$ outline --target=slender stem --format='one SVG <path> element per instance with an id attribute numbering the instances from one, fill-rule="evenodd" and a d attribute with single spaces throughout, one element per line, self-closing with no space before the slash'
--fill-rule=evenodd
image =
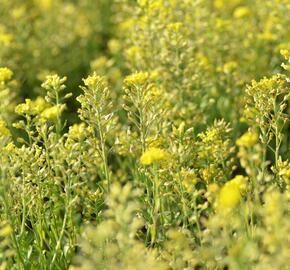
<path id="1" fill-rule="evenodd" d="M 67 211 L 65 211 L 65 214 L 63 222 L 62 227 L 59 238 L 57 242 L 53 257 L 50 265 L 50 269 L 53 269 L 53 266 L 56 260 L 57 256 L 59 250 L 61 245 L 62 239 L 64 235 L 65 230 L 67 221 Z"/>
<path id="2" fill-rule="evenodd" d="M 101 153 L 102 158 L 103 162 L 103 167 L 105 178 L 107 182 L 107 191 L 110 192 L 110 188 L 111 182 L 108 165 L 108 160 L 107 155 L 106 144 L 103 129 L 101 123 L 101 118 L 100 113 L 97 109 L 97 119 L 98 131 L 100 139 Z"/>
<path id="3" fill-rule="evenodd" d="M 61 131 L 61 122 L 60 113 L 58 109 L 59 109 L 59 95 L 57 90 L 55 90 L 56 103 L 57 109 L 57 118 L 56 129 L 57 137 L 59 138 L 61 134 L 60 135 Z"/>

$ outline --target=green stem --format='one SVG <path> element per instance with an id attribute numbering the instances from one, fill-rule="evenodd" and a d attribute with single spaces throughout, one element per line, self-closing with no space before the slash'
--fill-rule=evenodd
<path id="1" fill-rule="evenodd" d="M 101 152 L 101 156 L 103 163 L 103 172 L 105 176 L 105 178 L 107 182 L 107 191 L 110 192 L 110 188 L 111 182 L 108 165 L 108 160 L 107 156 L 106 143 L 103 130 L 101 123 L 101 117 L 99 111 L 97 111 L 97 119 L 98 131 L 100 140 Z"/>

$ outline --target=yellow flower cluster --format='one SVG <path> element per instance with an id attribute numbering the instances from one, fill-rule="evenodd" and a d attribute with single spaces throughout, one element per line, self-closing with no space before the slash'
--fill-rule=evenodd
<path id="1" fill-rule="evenodd" d="M 41 117 L 46 120 L 54 121 L 58 119 L 63 111 L 64 111 L 66 106 L 63 104 L 56 105 L 48 108 L 47 108 L 41 113 Z"/>
<path id="2" fill-rule="evenodd" d="M 238 139 L 237 138 L 236 144 L 241 147 L 251 147 L 255 145 L 258 141 L 258 134 L 256 132 L 252 131 L 249 131 L 245 133 Z"/>
<path id="3" fill-rule="evenodd" d="M 37 115 L 41 113 L 46 109 L 48 109 L 49 105 L 45 100 L 43 97 L 40 96 L 35 99 L 36 100 L 25 99 L 25 103 L 18 104 L 15 109 L 15 112 L 20 115 L 26 114 L 31 115 Z"/>
<path id="4" fill-rule="evenodd" d="M 8 47 L 11 43 L 13 39 L 13 35 L 8 32 L 7 33 L 6 27 L 3 26 L 5 25 L 0 24 L 0 45 L 5 46 L 3 47 Z"/>
<path id="5" fill-rule="evenodd" d="M 52 7 L 54 0 L 36 0 L 35 3 L 41 10 L 46 11 L 50 10 Z"/>
<path id="6" fill-rule="evenodd" d="M 221 189 L 218 198 L 217 205 L 217 209 L 221 211 L 233 209 L 240 201 L 242 197 L 242 193 L 246 190 L 246 186 L 248 179 L 248 178 L 241 175 L 237 175 L 237 176 L 225 184 Z"/>
<path id="7" fill-rule="evenodd" d="M 286 49 L 282 49 L 281 48 L 280 53 L 287 61 L 290 57 L 290 51 Z"/>
<path id="8" fill-rule="evenodd" d="M 29 99 L 25 99 L 25 103 L 18 104 L 15 109 L 15 112 L 20 115 L 27 114 L 32 114 L 32 115 L 36 113 L 33 110 L 31 106 L 31 100 Z"/>
<path id="9" fill-rule="evenodd" d="M 150 75 L 146 72 L 139 72 L 130 75 L 125 78 L 124 83 L 129 86 L 136 85 L 140 85 L 144 84 L 147 80 L 149 76 Z"/>
<path id="10" fill-rule="evenodd" d="M 0 120 L 0 135 L 7 137 L 11 136 L 10 130 L 8 129 L 6 123 L 4 122 L 6 121 Z"/>
<path id="11" fill-rule="evenodd" d="M 83 79 L 84 85 L 88 87 L 89 88 L 95 88 L 97 86 L 98 82 L 102 81 L 103 79 L 103 78 L 99 76 L 94 72 L 93 74 L 89 76 L 85 79 Z"/>
<path id="12" fill-rule="evenodd" d="M 144 165 L 150 165 L 154 163 L 159 163 L 167 160 L 170 158 L 170 154 L 166 151 L 159 148 L 152 147 L 145 151 L 145 152 L 141 157 L 140 159 L 140 163 Z"/>
<path id="13" fill-rule="evenodd" d="M 81 124 L 76 124 L 72 125 L 69 129 L 68 135 L 68 139 L 76 140 L 80 140 L 84 137 L 85 133 L 86 126 L 85 123 L 79 123 Z"/>
<path id="14" fill-rule="evenodd" d="M 237 18 L 238 19 L 246 17 L 250 15 L 250 9 L 248 7 L 244 6 L 239 6 L 241 7 L 237 7 L 234 12 L 233 14 L 234 18 Z"/>
<path id="15" fill-rule="evenodd" d="M 47 76 L 45 81 L 44 82 L 41 86 L 45 89 L 47 90 L 54 89 L 58 89 L 63 90 L 64 88 L 64 83 L 67 79 L 67 77 L 60 78 L 58 75 L 54 74 L 55 75 L 49 75 Z"/>
<path id="16" fill-rule="evenodd" d="M 12 77 L 13 76 L 13 72 L 9 69 L 5 67 L 1 68 L 0 69 L 0 82 L 4 82 L 9 81 Z"/>

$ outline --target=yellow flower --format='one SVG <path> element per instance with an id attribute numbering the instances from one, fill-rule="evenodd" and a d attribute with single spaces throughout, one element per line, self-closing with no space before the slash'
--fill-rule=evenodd
<path id="1" fill-rule="evenodd" d="M 93 74 L 89 76 L 85 79 L 83 79 L 84 85 L 88 87 L 89 88 L 93 88 L 97 87 L 98 83 L 105 81 L 103 80 L 105 79 L 101 77 L 96 74 L 96 72 L 93 73 Z"/>
<path id="2" fill-rule="evenodd" d="M 49 107 L 49 105 L 43 97 L 39 96 L 35 99 L 36 100 L 31 101 L 31 106 L 35 112 L 35 114 L 41 113 L 43 111 L 47 108 Z"/>
<path id="3" fill-rule="evenodd" d="M 44 11 L 47 11 L 51 9 L 53 4 L 53 0 L 39 0 L 35 1 L 36 5 L 38 5 L 38 7 Z"/>
<path id="4" fill-rule="evenodd" d="M 241 7 L 237 7 L 234 11 L 233 17 L 238 19 L 241 18 L 245 17 L 250 15 L 250 10 L 249 8 L 244 6 L 239 6 Z"/>
<path id="5" fill-rule="evenodd" d="M 85 133 L 86 126 L 85 123 L 81 123 L 79 124 L 75 124 L 69 128 L 68 137 L 70 139 L 82 139 L 84 137 Z"/>
<path id="6" fill-rule="evenodd" d="M 286 60 L 289 58 L 290 58 L 290 51 L 287 49 L 282 49 L 281 48 L 280 53 Z"/>
<path id="7" fill-rule="evenodd" d="M 141 164 L 145 165 L 149 165 L 156 162 L 160 162 L 163 161 L 168 160 L 170 156 L 169 153 L 159 148 L 151 147 L 153 148 L 149 148 L 141 157 L 140 160 Z"/>
<path id="8" fill-rule="evenodd" d="M 216 9 L 220 9 L 223 8 L 224 4 L 224 0 L 215 0 L 214 2 L 214 6 Z"/>
<path id="9" fill-rule="evenodd" d="M 8 224 L 7 224 L 1 228 L 0 231 L 0 237 L 5 237 L 10 236 L 13 230 L 11 226 Z"/>
<path id="10" fill-rule="evenodd" d="M 4 68 L 0 68 L 0 82 L 4 82 L 8 81 L 12 78 L 13 74 L 13 72 L 9 69 L 5 67 Z"/>
<path id="11" fill-rule="evenodd" d="M 120 51 L 122 47 L 121 48 L 121 43 L 116 39 L 111 39 L 108 43 L 108 47 L 111 53 L 115 54 L 119 52 Z"/>
<path id="12" fill-rule="evenodd" d="M 150 75 L 146 72 L 139 72 L 132 74 L 126 77 L 124 81 L 125 84 L 129 86 L 134 85 L 141 85 L 145 83 L 149 76 Z"/>
<path id="13" fill-rule="evenodd" d="M 6 47 L 10 45 L 13 40 L 13 35 L 7 32 L 6 27 L 4 27 L 4 26 L 0 24 L 0 46 L 3 47 L 1 46 L 6 46 Z"/>
<path id="14" fill-rule="evenodd" d="M 7 137 L 11 136 L 10 130 L 8 129 L 6 123 L 4 122 L 6 121 L 0 120 L 0 135 Z"/>
<path id="15" fill-rule="evenodd" d="M 46 76 L 46 80 L 43 82 L 41 86 L 45 89 L 47 90 L 54 89 L 58 89 L 62 90 L 66 87 L 62 84 L 67 80 L 67 77 L 60 78 L 59 76 L 55 74 L 56 75 L 50 75 Z"/>
<path id="16" fill-rule="evenodd" d="M 226 74 L 228 74 L 232 72 L 237 69 L 238 65 L 239 64 L 235 61 L 230 61 L 226 63 L 225 63 L 223 67 L 223 72 Z"/>
<path id="17" fill-rule="evenodd" d="M 136 46 L 132 46 L 128 48 L 125 51 L 125 55 L 126 55 L 128 59 L 140 59 L 142 56 L 142 49 L 140 47 Z"/>
<path id="18" fill-rule="evenodd" d="M 31 111 L 31 100 L 29 99 L 25 99 L 25 103 L 18 104 L 15 109 L 15 112 L 20 115 L 25 114 L 34 114 Z"/>
<path id="19" fill-rule="evenodd" d="M 218 197 L 217 208 L 217 209 L 221 211 L 230 210 L 234 208 L 240 201 L 242 197 L 242 193 L 245 191 L 246 187 L 246 183 L 248 179 L 248 178 L 241 175 L 239 175 L 234 178 L 225 184 L 221 189 Z"/>
<path id="20" fill-rule="evenodd" d="M 257 143 L 258 139 L 258 135 L 257 133 L 252 131 L 249 131 L 244 134 L 238 139 L 237 138 L 236 144 L 241 147 L 249 147 L 253 146 Z"/>
<path id="21" fill-rule="evenodd" d="M 179 32 L 183 25 L 183 23 L 179 22 L 174 22 L 176 23 L 171 23 L 166 26 L 167 29 L 174 32 Z"/>
<path id="22" fill-rule="evenodd" d="M 241 193 L 244 193 L 246 189 L 246 186 L 248 179 L 249 178 L 242 175 L 238 175 L 234 177 L 229 183 L 232 185 L 233 185 L 237 186 Z"/>
<path id="23" fill-rule="evenodd" d="M 25 103 L 18 104 L 15 109 L 15 112 L 20 115 L 27 114 L 32 115 L 36 115 L 40 113 L 46 109 L 49 105 L 45 100 L 44 98 L 39 96 L 39 97 L 36 98 L 36 100 L 25 99 Z"/>
<path id="24" fill-rule="evenodd" d="M 57 119 L 64 110 L 65 109 L 65 105 L 63 104 L 61 105 L 56 105 L 52 107 L 46 109 L 41 113 L 41 117 L 44 119 L 54 121 Z"/>
<path id="25" fill-rule="evenodd" d="M 13 18 L 17 20 L 18 19 L 19 19 L 25 15 L 26 14 L 26 10 L 24 5 L 20 5 L 22 6 L 16 7 L 13 9 L 12 8 L 11 14 Z"/>
<path id="26" fill-rule="evenodd" d="M 258 35 L 258 38 L 262 40 L 271 41 L 275 39 L 276 37 L 273 33 L 269 31 L 265 31 Z"/>

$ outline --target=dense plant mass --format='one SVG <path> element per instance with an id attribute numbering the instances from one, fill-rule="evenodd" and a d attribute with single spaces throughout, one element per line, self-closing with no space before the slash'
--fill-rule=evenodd
<path id="1" fill-rule="evenodd" d="M 74 270 L 117 269 L 128 270 L 231 269 L 235 270 L 254 269 L 260 270 L 289 269 L 290 231 L 289 206 L 290 164 L 289 160 L 290 138 L 289 132 L 290 62 L 290 0 L 23 0 L 0 0 L 0 270 L 42 269 L 47 270 Z"/>

